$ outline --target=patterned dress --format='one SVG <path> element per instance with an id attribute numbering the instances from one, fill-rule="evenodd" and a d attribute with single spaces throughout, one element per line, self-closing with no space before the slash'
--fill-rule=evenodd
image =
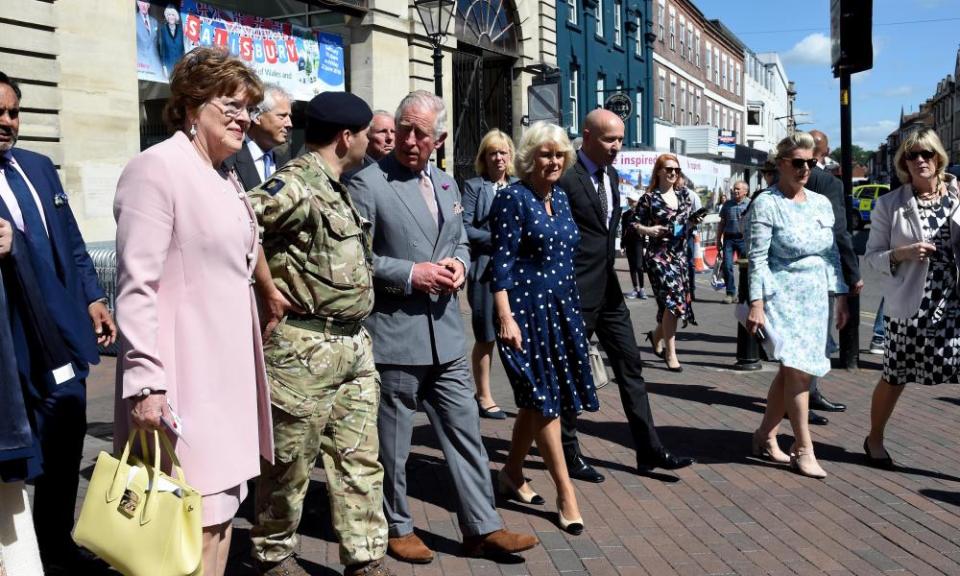
<path id="1" fill-rule="evenodd" d="M 750 301 L 763 299 L 766 320 L 783 340 L 780 363 L 818 377 L 824 376 L 831 368 L 826 352 L 829 316 L 829 292 L 846 293 L 847 288 L 842 279 L 839 256 L 833 232 L 834 215 L 830 201 L 821 195 L 805 189 L 806 201 L 796 202 L 786 198 L 776 185 L 753 200 L 749 213 L 749 241 L 748 248 Z"/>
<path id="2" fill-rule="evenodd" d="M 522 350 L 517 350 L 498 340 L 499 353 L 514 391 L 516 405 L 520 408 L 539 410 L 546 417 L 554 418 L 565 412 L 596 411 L 600 407 L 588 359 L 588 348 L 585 324 L 581 314 L 579 296 L 575 282 L 573 256 L 580 239 L 579 231 L 573 220 L 566 194 L 555 185 L 552 197 L 553 217 L 547 213 L 543 202 L 524 183 L 516 183 L 497 193 L 490 211 L 493 248 L 492 291 L 507 290 L 512 314 L 521 332 Z"/>
<path id="3" fill-rule="evenodd" d="M 884 317 L 887 342 L 884 353 L 883 378 L 892 385 L 904 385 L 908 383 L 919 383 L 926 385 L 957 382 L 960 363 L 960 300 L 957 293 L 957 269 L 951 241 L 950 215 L 958 206 L 958 200 L 946 194 L 940 199 L 917 203 L 923 235 L 937 249 L 930 257 L 923 297 L 917 313 L 909 318 Z"/>
<path id="4" fill-rule="evenodd" d="M 691 228 L 686 225 L 693 208 L 692 193 L 685 188 L 676 189 L 678 204 L 676 209 L 669 207 L 658 191 L 654 190 L 642 195 L 637 204 L 635 220 L 643 226 L 665 225 L 675 232 L 660 238 L 650 237 L 645 256 L 645 267 L 658 305 L 657 322 L 661 322 L 664 311 L 669 310 L 682 322 L 682 326 L 692 323 L 696 325 L 691 296 L 690 275 L 688 269 L 687 242 Z"/>

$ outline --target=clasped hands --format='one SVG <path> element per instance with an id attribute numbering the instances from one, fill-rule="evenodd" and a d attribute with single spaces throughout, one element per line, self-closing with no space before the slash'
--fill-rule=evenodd
<path id="1" fill-rule="evenodd" d="M 436 263 L 430 262 L 422 262 L 414 264 L 411 278 L 411 282 L 414 289 L 430 294 L 450 294 L 460 289 L 465 279 L 465 271 L 464 264 L 459 260 L 448 257 Z"/>

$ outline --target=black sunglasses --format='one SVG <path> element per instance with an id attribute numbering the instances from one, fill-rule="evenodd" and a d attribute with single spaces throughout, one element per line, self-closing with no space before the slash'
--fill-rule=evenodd
<path id="1" fill-rule="evenodd" d="M 0 118 L 2 118 L 5 114 L 9 115 L 11 120 L 15 120 L 19 117 L 20 109 L 18 108 L 0 108 Z"/>
<path id="2" fill-rule="evenodd" d="M 667 174 L 671 174 L 675 173 L 679 175 L 681 173 L 681 169 L 678 167 L 663 167 L 663 169 L 666 173 Z"/>
<path id="3" fill-rule="evenodd" d="M 790 163 L 793 168 L 797 170 L 801 170 L 805 167 L 811 170 L 817 165 L 817 159 L 808 159 L 806 160 L 798 158 L 790 159 Z"/>
<path id="4" fill-rule="evenodd" d="M 910 150 L 905 155 L 908 160 L 913 161 L 920 157 L 927 161 L 928 161 L 934 158 L 936 154 L 934 151 L 928 150 L 918 150 L 920 151 Z"/>

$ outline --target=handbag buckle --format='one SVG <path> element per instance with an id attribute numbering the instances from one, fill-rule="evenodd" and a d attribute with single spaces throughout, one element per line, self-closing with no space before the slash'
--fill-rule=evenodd
<path id="1" fill-rule="evenodd" d="M 119 503 L 118 510 L 123 514 L 129 517 L 133 517 L 139 504 L 140 496 L 136 493 L 129 489 L 126 489 Z"/>

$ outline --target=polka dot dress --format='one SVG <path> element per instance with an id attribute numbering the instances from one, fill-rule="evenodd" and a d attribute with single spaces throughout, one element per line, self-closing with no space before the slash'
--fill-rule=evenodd
<path id="1" fill-rule="evenodd" d="M 517 407 L 538 410 L 546 417 L 558 417 L 563 412 L 597 411 L 599 404 L 589 364 L 586 332 L 575 282 L 573 257 L 581 236 L 572 218 L 567 196 L 556 186 L 552 194 L 553 217 L 547 213 L 543 202 L 524 183 L 517 183 L 498 192 L 491 208 L 491 227 L 493 248 L 492 291 L 507 290 L 512 314 L 519 327 L 523 344 L 521 351 L 498 342 L 499 352 L 515 394 Z"/>
<path id="2" fill-rule="evenodd" d="M 927 385 L 958 382 L 958 370 L 960 366 L 960 298 L 958 294 L 955 257 L 951 247 L 950 215 L 956 207 L 957 200 L 946 195 L 940 200 L 917 203 L 924 236 L 936 247 L 936 252 L 930 258 L 923 297 L 918 312 L 910 318 L 884 318 L 887 339 L 883 363 L 883 378 L 893 385 L 916 383 Z"/>

